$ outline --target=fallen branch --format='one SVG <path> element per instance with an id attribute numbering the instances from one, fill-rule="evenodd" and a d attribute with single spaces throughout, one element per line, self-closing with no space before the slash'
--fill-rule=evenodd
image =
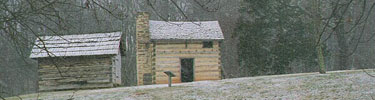
<path id="1" fill-rule="evenodd" d="M 372 75 L 369 73 L 364 69 L 362 69 L 363 71 L 364 72 L 371 77 L 375 77 L 374 75 Z"/>

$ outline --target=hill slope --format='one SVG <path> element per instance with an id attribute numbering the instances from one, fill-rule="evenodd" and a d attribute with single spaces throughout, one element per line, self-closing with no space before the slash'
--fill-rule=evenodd
<path id="1" fill-rule="evenodd" d="M 173 87 L 169 88 L 165 84 L 161 85 L 153 85 L 133 87 L 125 87 L 105 89 L 90 90 L 70 91 L 50 92 L 35 94 L 24 95 L 20 96 L 23 99 L 29 100 L 42 99 L 52 99 L 54 100 L 59 99 L 64 100 L 68 99 L 73 100 L 73 99 L 78 100 L 85 99 L 89 100 L 94 99 L 124 99 L 128 100 L 137 99 L 194 99 L 246 99 L 244 98 L 251 99 L 368 99 L 375 98 L 375 78 L 369 76 L 361 70 L 354 70 L 352 71 L 341 71 L 329 72 L 328 74 L 308 73 L 297 74 L 277 75 L 253 77 L 228 79 L 217 81 L 204 81 L 178 84 L 174 84 Z M 370 74 L 375 74 L 375 71 L 369 70 Z M 7 98 L 10 99 L 18 100 L 18 97 Z"/>

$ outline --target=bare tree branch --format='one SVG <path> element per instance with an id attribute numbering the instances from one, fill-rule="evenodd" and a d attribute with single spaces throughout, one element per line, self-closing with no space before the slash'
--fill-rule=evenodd
<path id="1" fill-rule="evenodd" d="M 331 20 L 334 19 L 335 14 L 338 14 L 341 9 L 343 9 L 338 5 L 340 5 L 340 1 L 342 0 L 337 0 L 337 3 L 336 1 L 335 6 L 328 19 L 328 20 L 324 26 L 324 27 L 320 33 L 319 38 L 318 36 L 318 40 L 316 44 L 319 44 L 323 35 L 325 32 L 330 23 Z M 342 23 L 342 19 L 344 18 L 344 14 L 340 15 L 338 16 L 340 16 L 338 20 L 340 21 L 336 22 L 336 24 L 334 28 L 331 29 L 333 29 L 337 28 L 339 25 L 340 24 Z M 343 13 L 346 13 L 347 12 L 350 5 L 353 1 L 354 0 L 350 0 L 349 3 L 345 4 L 346 5 L 343 11 Z M 329 35 L 324 41 L 325 43 L 326 41 L 327 40 L 332 36 L 333 32 L 333 30 Z M 340 32 L 339 34 L 341 34 Z"/>
<path id="2" fill-rule="evenodd" d="M 124 20 L 127 16 L 128 17 L 126 14 L 125 18 L 121 17 L 117 17 L 113 12 L 114 11 L 111 11 L 102 5 L 101 5 L 94 0 L 91 0 L 91 2 L 92 2 L 96 5 L 103 9 L 108 13 L 114 17 L 120 20 Z"/>
<path id="3" fill-rule="evenodd" d="M 196 0 L 193 1 L 197 4 L 203 9 L 208 12 L 216 12 L 217 11 L 222 7 L 220 6 L 221 0 L 218 0 L 218 2 L 217 7 L 213 9 L 209 9 L 208 5 L 207 7 L 208 4 L 213 2 L 217 0 L 209 0 L 205 3 L 203 4 Z"/>

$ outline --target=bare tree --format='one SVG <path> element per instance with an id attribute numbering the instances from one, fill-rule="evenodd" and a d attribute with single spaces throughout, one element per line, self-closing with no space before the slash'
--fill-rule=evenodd
<path id="1" fill-rule="evenodd" d="M 349 68 L 349 57 L 353 55 L 358 49 L 358 45 L 365 42 L 359 42 L 364 41 L 369 42 L 373 37 L 371 36 L 368 40 L 364 40 L 364 34 L 375 34 L 373 33 L 364 31 L 369 27 L 366 27 L 372 19 L 370 17 L 373 13 L 375 2 L 364 0 L 354 1 L 356 0 L 330 0 L 326 1 L 318 0 L 314 0 L 312 4 L 312 11 L 306 13 L 313 17 L 314 23 L 314 32 L 317 36 L 316 37 L 316 44 L 318 59 L 319 64 L 321 73 L 324 73 L 326 69 L 325 67 L 324 58 L 325 57 L 322 48 L 322 44 L 329 44 L 326 42 L 330 39 L 334 39 L 337 43 L 337 48 L 333 49 L 335 53 L 335 69 L 341 70 Z M 322 13 L 322 10 L 327 11 Z"/>

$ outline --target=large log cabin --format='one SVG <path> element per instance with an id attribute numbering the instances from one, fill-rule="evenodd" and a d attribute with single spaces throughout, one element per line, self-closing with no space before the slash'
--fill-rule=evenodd
<path id="1" fill-rule="evenodd" d="M 150 15 L 146 12 L 141 12 L 137 14 L 136 23 L 136 53 L 137 83 L 138 85 L 159 84 L 163 84 L 168 83 L 168 76 L 162 72 L 166 71 L 170 71 L 177 76 L 172 78 L 172 83 L 188 82 L 206 80 L 221 80 L 221 62 L 220 47 L 219 43 L 224 39 L 223 34 L 219 25 L 218 21 L 180 22 L 175 22 L 157 21 L 149 20 Z"/>

